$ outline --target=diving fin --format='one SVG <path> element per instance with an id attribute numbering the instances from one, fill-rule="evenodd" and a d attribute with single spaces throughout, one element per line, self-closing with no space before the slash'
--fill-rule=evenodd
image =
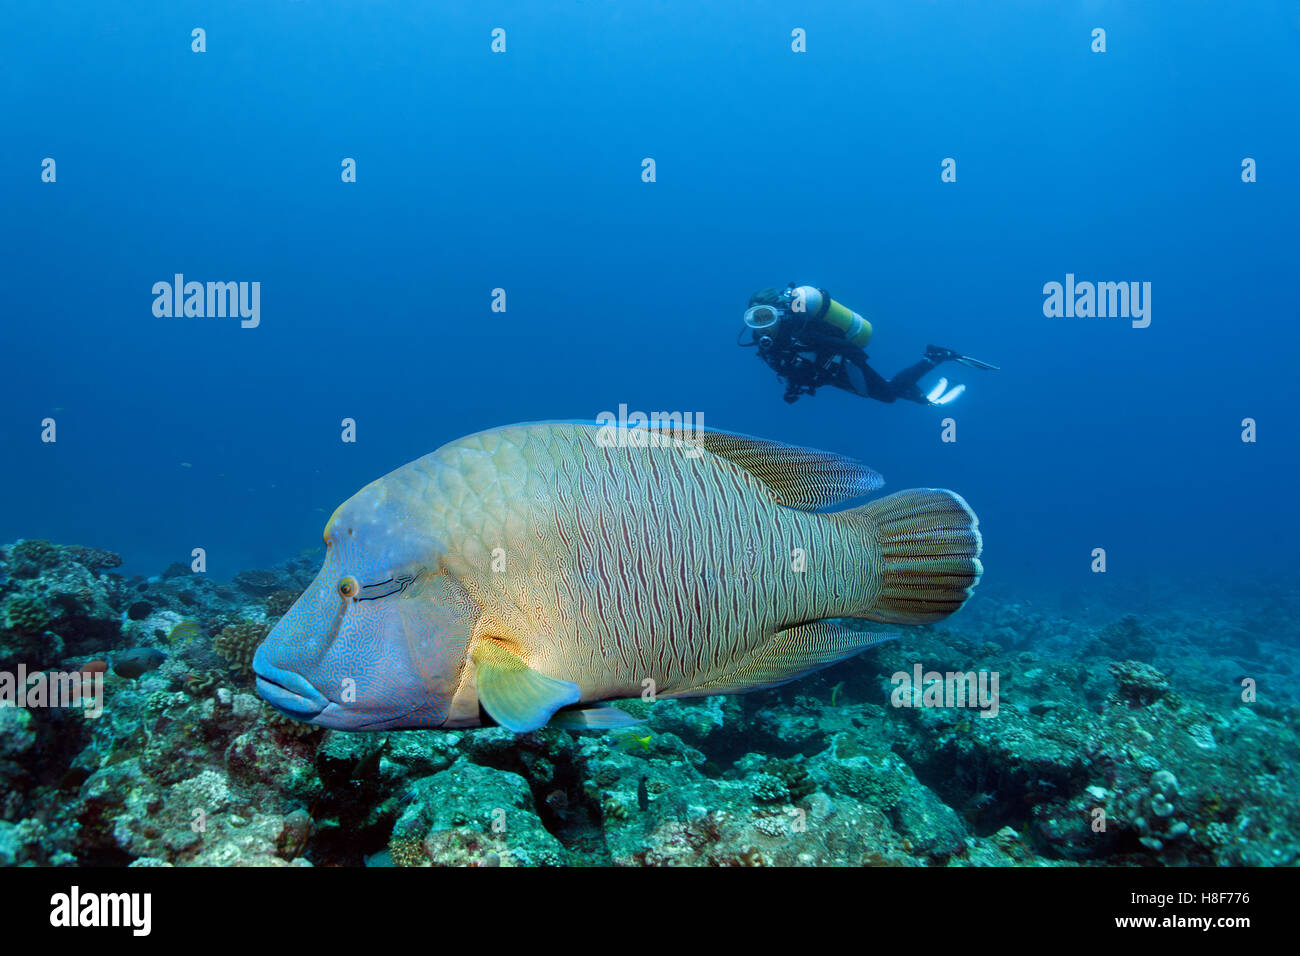
<path id="1" fill-rule="evenodd" d="M 480 704 L 497 723 L 515 733 L 526 733 L 544 727 L 561 708 L 578 702 L 581 695 L 578 685 L 572 682 L 549 677 L 531 668 L 515 654 L 491 641 L 483 640 L 474 645 L 470 655 L 475 665 L 475 684 Z"/>
<path id="2" fill-rule="evenodd" d="M 975 359 L 971 357 L 962 355 L 953 361 L 971 368 L 985 370 L 1000 370 L 1000 367 Z"/>
<path id="3" fill-rule="evenodd" d="M 999 367 L 943 347 L 928 345 L 924 354 L 930 361 L 936 364 L 946 361 L 951 361 L 971 368 L 985 370 L 1000 370 Z"/>
<path id="4" fill-rule="evenodd" d="M 926 397 L 930 405 L 945 405 L 950 403 L 960 396 L 965 390 L 965 384 L 957 385 L 953 389 L 945 391 L 948 385 L 948 380 L 943 376 Z"/>
<path id="5" fill-rule="evenodd" d="M 938 398 L 933 400 L 933 404 L 940 405 L 946 405 L 956 400 L 964 391 L 966 386 L 961 384 L 943 394 Z"/>

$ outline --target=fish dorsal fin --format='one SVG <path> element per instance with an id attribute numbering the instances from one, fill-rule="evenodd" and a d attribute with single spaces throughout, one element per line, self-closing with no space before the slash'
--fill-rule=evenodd
<path id="1" fill-rule="evenodd" d="M 517 655 L 489 640 L 480 640 L 472 647 L 471 656 L 475 665 L 475 684 L 479 701 L 488 714 L 499 724 L 517 734 L 536 730 L 545 725 L 560 708 L 577 703 L 581 695 L 578 684 L 549 677 L 531 668 Z"/>
<path id="2" fill-rule="evenodd" d="M 657 428 L 653 430 L 689 445 L 696 446 L 727 460 L 749 473 L 769 489 L 778 503 L 798 510 L 813 511 L 834 507 L 873 492 L 883 486 L 884 478 L 864 463 L 834 453 L 712 429 Z"/>

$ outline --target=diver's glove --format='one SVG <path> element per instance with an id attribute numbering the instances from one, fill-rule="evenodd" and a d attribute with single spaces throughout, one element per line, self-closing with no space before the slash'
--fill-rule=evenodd
<path id="1" fill-rule="evenodd" d="M 947 378 L 941 378 L 926 396 L 929 405 L 946 405 L 956 400 L 965 391 L 965 384 L 960 384 L 949 390 Z"/>
<path id="2" fill-rule="evenodd" d="M 996 366 L 961 354 L 953 350 L 932 345 L 926 346 L 925 357 L 937 365 L 945 361 L 952 361 L 971 368 L 987 370 L 1001 370 Z"/>

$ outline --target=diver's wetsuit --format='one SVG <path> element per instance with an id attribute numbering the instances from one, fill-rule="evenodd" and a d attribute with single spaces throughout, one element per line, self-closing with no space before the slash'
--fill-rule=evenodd
<path id="1" fill-rule="evenodd" d="M 759 357 L 772 368 L 786 384 L 785 401 L 791 403 L 804 394 L 812 395 L 822 385 L 832 385 L 861 396 L 889 403 L 901 399 L 929 405 L 929 400 L 917 384 L 920 378 L 937 366 L 936 362 L 926 357 L 887 380 L 869 366 L 866 353 L 859 347 L 849 342 L 841 330 L 817 319 L 788 311 L 774 327 L 761 331 L 753 330 L 753 342 L 758 348 Z M 773 304 L 779 292 L 769 289 L 751 295 L 750 305 Z"/>

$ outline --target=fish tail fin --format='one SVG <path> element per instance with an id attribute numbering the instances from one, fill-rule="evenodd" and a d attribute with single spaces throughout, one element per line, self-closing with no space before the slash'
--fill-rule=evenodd
<path id="1" fill-rule="evenodd" d="M 886 623 L 915 624 L 938 621 L 956 612 L 968 600 L 983 571 L 979 556 L 983 545 L 975 513 L 961 496 L 945 489 L 912 489 L 896 493 L 840 514 L 846 519 L 864 523 L 871 551 L 877 558 L 881 581 L 878 593 L 869 606 L 850 615 Z"/>

